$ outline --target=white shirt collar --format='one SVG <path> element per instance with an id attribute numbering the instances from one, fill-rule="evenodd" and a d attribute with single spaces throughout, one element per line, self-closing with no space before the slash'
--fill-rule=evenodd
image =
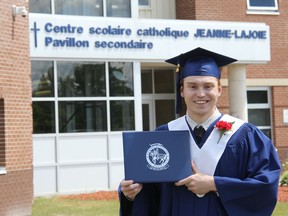
<path id="1" fill-rule="evenodd" d="M 194 130 L 195 127 L 198 127 L 202 125 L 202 126 L 207 132 L 208 127 L 217 119 L 221 116 L 221 114 L 218 109 L 219 108 L 216 108 L 212 116 L 207 119 L 206 121 L 201 124 L 198 124 L 197 122 L 190 118 L 191 117 L 187 114 L 186 113 L 186 118 L 188 123 L 193 130 Z"/>

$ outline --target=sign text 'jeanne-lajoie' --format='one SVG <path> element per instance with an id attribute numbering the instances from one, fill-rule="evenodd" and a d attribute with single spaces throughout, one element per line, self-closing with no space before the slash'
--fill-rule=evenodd
<path id="1" fill-rule="evenodd" d="M 252 40 L 250 39 L 259 40 L 263 40 L 267 39 L 267 32 L 264 30 L 256 30 L 252 29 L 248 30 L 230 29 L 223 29 L 201 28 L 178 30 L 180 29 L 173 29 L 170 27 L 159 28 L 151 26 L 152 27 L 136 28 L 137 29 L 126 28 L 120 25 L 112 26 L 114 25 L 100 26 L 89 26 L 91 27 L 75 26 L 70 24 L 62 25 L 55 25 L 50 22 L 45 23 L 44 26 L 39 27 L 35 20 L 34 27 L 29 30 L 34 31 L 34 42 L 36 48 L 38 43 L 37 33 L 42 30 L 44 34 L 44 47 L 65 47 L 86 48 L 90 47 L 101 48 L 132 49 L 153 49 L 153 38 L 158 38 L 170 40 L 180 40 L 189 38 L 191 36 L 195 39 L 206 38 L 223 39 Z"/>

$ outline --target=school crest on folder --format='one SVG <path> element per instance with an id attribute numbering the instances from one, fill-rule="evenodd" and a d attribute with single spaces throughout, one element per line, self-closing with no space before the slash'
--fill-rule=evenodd
<path id="1" fill-rule="evenodd" d="M 147 150 L 146 155 L 146 159 L 148 163 L 147 167 L 150 169 L 157 171 L 159 171 L 167 169 L 169 166 L 168 161 L 169 163 L 170 155 L 168 151 L 161 143 L 153 143 L 155 144 L 150 144 L 151 147 Z"/>
<path id="2" fill-rule="evenodd" d="M 124 165 L 125 179 L 140 183 L 159 182 L 174 182 L 185 178 L 192 174 L 191 162 L 190 141 L 191 136 L 189 130 L 179 130 L 177 131 L 127 131 L 122 133 L 123 141 Z"/>

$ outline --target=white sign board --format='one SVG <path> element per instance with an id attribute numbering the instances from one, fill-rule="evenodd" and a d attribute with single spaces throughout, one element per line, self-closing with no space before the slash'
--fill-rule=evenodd
<path id="1" fill-rule="evenodd" d="M 67 58 L 104 59 L 155 61 L 162 61 L 197 47 L 201 47 L 238 59 L 240 63 L 265 63 L 270 60 L 270 37 L 269 28 L 266 24 L 260 23 L 227 22 L 205 21 L 181 20 L 139 19 L 96 17 L 72 16 L 37 14 L 29 14 L 30 48 L 30 53 L 32 58 Z"/>

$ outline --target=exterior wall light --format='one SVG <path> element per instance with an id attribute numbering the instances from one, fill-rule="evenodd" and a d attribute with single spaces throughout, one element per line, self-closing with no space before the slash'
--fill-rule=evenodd
<path id="1" fill-rule="evenodd" d="M 23 17 L 26 17 L 28 15 L 28 11 L 26 10 L 25 6 L 19 6 L 13 5 L 12 8 L 12 14 L 14 18 L 17 14 L 19 14 Z"/>

